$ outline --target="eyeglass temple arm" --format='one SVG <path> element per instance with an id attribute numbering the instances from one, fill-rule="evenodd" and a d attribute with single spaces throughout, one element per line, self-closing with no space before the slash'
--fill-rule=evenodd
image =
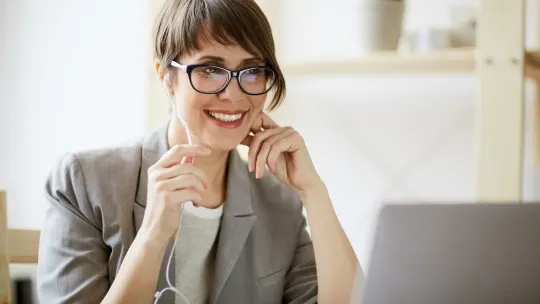
<path id="1" fill-rule="evenodd" d="M 177 61 L 173 61 L 172 60 L 171 65 L 177 68 L 179 68 L 185 71 L 186 71 L 187 67 L 187 65 L 182 65 L 176 62 Z"/>

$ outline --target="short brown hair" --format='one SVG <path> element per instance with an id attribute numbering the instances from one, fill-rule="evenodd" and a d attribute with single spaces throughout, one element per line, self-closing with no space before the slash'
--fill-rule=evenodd
<path id="1" fill-rule="evenodd" d="M 200 49 L 197 43 L 198 38 L 213 40 L 225 45 L 238 45 L 254 55 L 261 56 L 265 63 L 277 72 L 277 78 L 273 89 L 273 98 L 268 107 L 269 111 L 279 107 L 285 96 L 286 90 L 285 81 L 277 61 L 274 42 L 270 24 L 258 4 L 253 0 L 167 0 L 157 16 L 154 32 L 154 57 L 160 61 L 160 70 L 171 69 L 171 62 L 184 55 L 189 54 Z M 205 32 L 201 30 L 206 24 L 211 37 L 198 37 Z"/>

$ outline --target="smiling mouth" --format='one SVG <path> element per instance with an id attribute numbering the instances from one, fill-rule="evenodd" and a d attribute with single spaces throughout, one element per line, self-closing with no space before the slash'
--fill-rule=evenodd
<path id="1" fill-rule="evenodd" d="M 232 113 L 214 112 L 209 110 L 205 110 L 206 113 L 212 117 L 218 120 L 225 122 L 234 122 L 240 120 L 244 115 L 247 111 Z"/>

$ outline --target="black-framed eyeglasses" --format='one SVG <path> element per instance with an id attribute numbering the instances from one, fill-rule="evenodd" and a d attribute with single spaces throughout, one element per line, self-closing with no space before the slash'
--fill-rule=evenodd
<path id="1" fill-rule="evenodd" d="M 187 74 L 193 89 L 200 93 L 207 94 L 216 94 L 224 90 L 228 85 L 233 77 L 237 78 L 241 90 L 248 95 L 261 95 L 270 91 L 276 82 L 277 74 L 273 69 L 267 66 L 258 66 L 237 70 L 236 71 L 213 65 L 206 64 L 183 65 L 173 60 L 170 64 L 174 67 L 184 70 Z"/>

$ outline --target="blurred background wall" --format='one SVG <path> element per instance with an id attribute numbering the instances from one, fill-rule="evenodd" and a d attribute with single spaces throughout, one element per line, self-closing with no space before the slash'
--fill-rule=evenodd
<path id="1" fill-rule="evenodd" d="M 94 1 L 42 0 L 1 0 L 0 9 L 0 188 L 8 190 L 8 222 L 10 227 L 40 229 L 45 208 L 43 197 L 44 179 L 58 157 L 64 152 L 112 145 L 146 133 L 166 120 L 167 106 L 151 73 L 149 13 L 158 2 L 139 0 Z M 362 76 L 288 77 L 289 94 L 283 106 L 272 114 L 279 123 L 295 126 L 305 138 L 317 168 L 330 189 L 336 211 L 364 267 L 369 261 L 370 240 L 377 211 L 383 201 L 472 202 L 475 197 L 474 117 L 476 81 L 473 75 L 383 75 Z M 272 22 L 281 61 L 348 58 L 357 56 L 358 0 L 263 0 L 262 4 Z M 452 8 L 475 7 L 476 0 L 408 0 L 405 26 L 407 30 L 450 25 Z M 540 199 L 540 174 L 532 163 L 532 107 L 533 85 L 527 85 L 527 127 L 524 198 L 529 202 Z M 536 47 L 536 17 L 532 9 L 527 11 L 528 19 L 527 47 Z M 33 275 L 34 266 L 13 265 L 13 275 Z"/>
<path id="2" fill-rule="evenodd" d="M 43 199 L 44 179 L 58 157 L 65 152 L 114 144 L 145 132 L 146 72 L 148 52 L 146 10 L 147 4 L 145 0 L 95 1 L 90 2 L 62 0 L 42 1 L 36 0 L 8 1 L 2 0 L 0 10 L 0 44 L 1 85 L 0 90 L 0 135 L 2 146 L 0 157 L 0 188 L 7 189 L 9 206 L 9 225 L 13 227 L 30 228 L 40 228 L 44 207 Z"/>
<path id="3" fill-rule="evenodd" d="M 58 157 L 65 152 L 114 144 L 144 133 L 147 83 L 148 32 L 146 0 L 84 1 L 62 0 L 0 0 L 0 188 L 8 191 L 8 223 L 11 228 L 40 229 L 45 209 L 43 194 L 46 175 Z M 34 276 L 35 265 L 11 265 L 13 277 Z"/>

